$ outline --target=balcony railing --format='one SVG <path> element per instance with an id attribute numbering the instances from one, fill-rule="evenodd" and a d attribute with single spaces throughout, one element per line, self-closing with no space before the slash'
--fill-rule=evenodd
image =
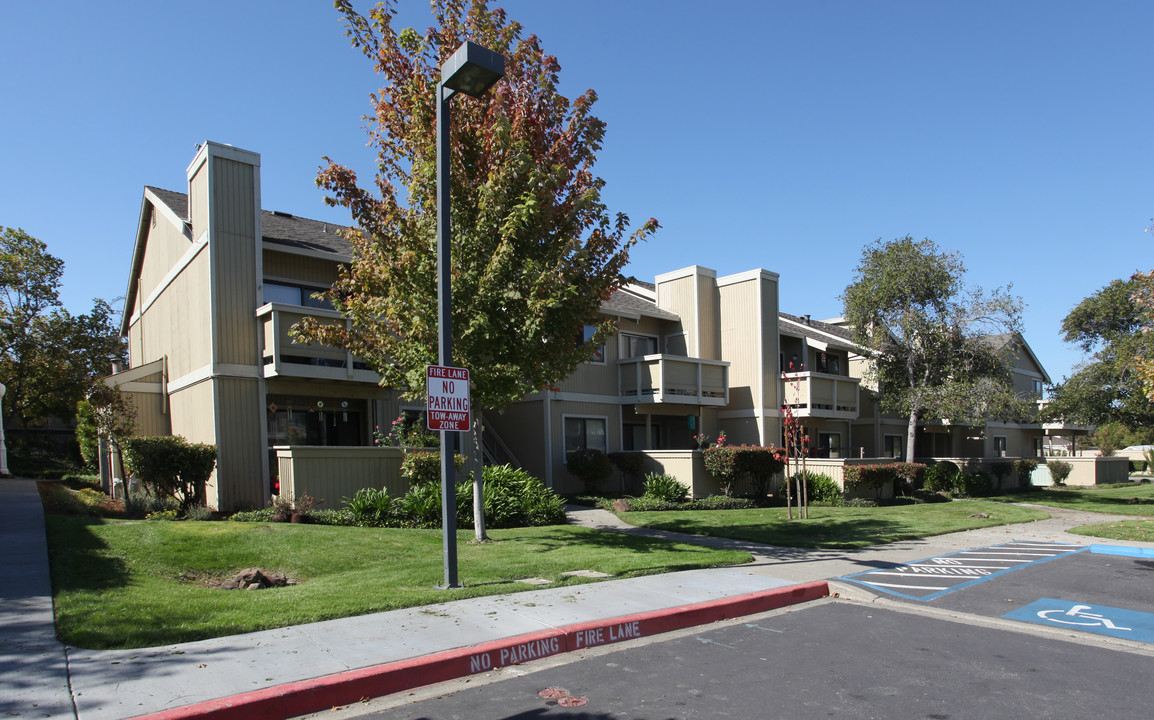
<path id="1" fill-rule="evenodd" d="M 782 383 L 782 393 L 783 403 L 791 408 L 797 417 L 806 417 L 841 419 L 857 419 L 859 410 L 859 391 L 860 379 L 807 371 L 808 372 L 784 373 Z"/>
<path id="2" fill-rule="evenodd" d="M 346 351 L 321 345 L 294 343 L 288 332 L 292 326 L 305 317 L 315 317 L 324 322 L 347 325 L 351 322 L 336 311 L 277 303 L 268 303 L 257 309 L 256 316 L 262 323 L 262 349 L 264 377 L 286 377 L 339 380 L 378 384 L 380 376 L 357 358 Z"/>
<path id="3" fill-rule="evenodd" d="M 728 362 L 659 354 L 618 360 L 619 396 L 638 404 L 673 404 L 723 406 L 729 403 Z"/>

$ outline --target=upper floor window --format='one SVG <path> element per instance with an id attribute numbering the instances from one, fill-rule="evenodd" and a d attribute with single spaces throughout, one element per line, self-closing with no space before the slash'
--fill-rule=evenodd
<path id="1" fill-rule="evenodd" d="M 1039 399 L 1043 397 L 1043 381 L 1039 380 L 1033 380 L 1033 394 Z"/>
<path id="2" fill-rule="evenodd" d="M 263 302 L 268 303 L 279 303 L 323 309 L 333 309 L 331 304 L 326 300 L 313 298 L 313 294 L 325 291 L 325 288 L 310 287 L 278 282 L 264 281 Z"/>
<path id="3" fill-rule="evenodd" d="M 597 326 L 589 325 L 585 325 L 577 334 L 576 339 L 577 345 L 582 345 L 591 341 L 597 330 Z M 595 363 L 605 363 L 604 348 L 604 344 L 600 344 L 595 352 L 589 361 Z"/>
<path id="4" fill-rule="evenodd" d="M 657 337 L 637 335 L 626 333 L 621 333 L 620 338 L 622 358 L 630 358 L 653 354 L 657 354 Z"/>
<path id="5" fill-rule="evenodd" d="M 836 375 L 840 374 L 840 358 L 832 353 L 819 352 L 817 356 L 817 372 Z"/>

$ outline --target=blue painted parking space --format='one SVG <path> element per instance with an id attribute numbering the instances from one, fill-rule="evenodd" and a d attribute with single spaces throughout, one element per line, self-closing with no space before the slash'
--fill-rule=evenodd
<path id="1" fill-rule="evenodd" d="M 845 576 L 839 579 L 862 585 L 869 589 L 912 600 L 930 601 L 949 593 L 1018 570 L 1085 551 L 1087 545 L 1045 542 L 1014 542 L 1005 544 L 962 551 L 886 568 Z"/>
<path id="2" fill-rule="evenodd" d="M 1005 615 L 1004 618 L 1072 630 L 1088 632 L 1154 644 L 1154 613 L 1144 612 L 1095 604 L 1088 604 L 1050 598 L 1042 598 Z"/>

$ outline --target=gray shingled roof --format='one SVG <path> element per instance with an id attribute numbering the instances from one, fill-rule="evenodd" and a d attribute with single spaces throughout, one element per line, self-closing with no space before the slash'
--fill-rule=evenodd
<path id="1" fill-rule="evenodd" d="M 618 290 L 607 300 L 601 303 L 601 311 L 606 314 L 631 318 L 643 316 L 671 320 L 678 320 L 679 316 L 672 312 L 661 308 L 649 301 L 625 290 Z"/>
<path id="2" fill-rule="evenodd" d="M 807 320 L 803 317 L 779 312 L 779 319 L 787 321 L 781 328 L 782 332 L 793 334 L 799 334 L 805 337 L 828 343 L 832 338 L 857 349 L 861 347 L 853 338 L 852 334 L 847 328 L 814 320 Z"/>
<path id="3" fill-rule="evenodd" d="M 351 257 L 351 244 L 337 233 L 342 226 L 295 216 L 291 214 L 261 210 L 262 239 L 267 242 L 292 248 L 336 255 L 338 259 L 347 259 Z M 188 218 L 188 199 L 186 194 L 149 186 L 148 189 L 161 200 L 179 217 Z"/>

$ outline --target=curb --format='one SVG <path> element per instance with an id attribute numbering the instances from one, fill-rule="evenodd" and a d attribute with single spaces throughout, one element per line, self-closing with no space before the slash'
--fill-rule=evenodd
<path id="1" fill-rule="evenodd" d="M 711 601 L 561 627 L 425 656 L 272 687 L 252 692 L 138 716 L 133 720 L 279 720 L 446 681 L 567 652 L 649 636 L 693 626 L 759 613 L 828 596 L 830 592 L 827 582 L 819 581 Z"/>

